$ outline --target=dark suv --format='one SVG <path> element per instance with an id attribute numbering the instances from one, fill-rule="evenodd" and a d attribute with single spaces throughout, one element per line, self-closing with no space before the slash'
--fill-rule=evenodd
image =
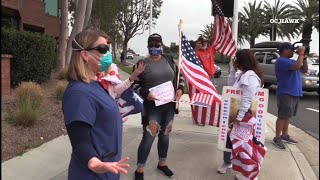
<path id="1" fill-rule="evenodd" d="M 280 57 L 278 49 L 276 45 L 273 46 L 271 45 L 264 47 L 258 44 L 257 46 L 252 46 L 254 47 L 250 49 L 253 51 L 256 58 L 260 63 L 261 64 L 264 71 L 264 83 L 265 87 L 267 87 L 273 84 L 277 84 L 275 72 L 275 64 L 276 60 Z M 308 73 L 304 74 L 302 72 L 302 83 L 303 91 L 317 91 L 319 95 L 319 65 L 320 64 L 315 62 L 314 59 L 309 58 L 307 59 L 308 65 Z M 298 56 L 295 52 L 294 55 L 291 59 L 297 60 Z M 276 42 L 271 42 L 275 44 L 278 43 Z M 283 43 L 279 41 L 278 44 Z"/>

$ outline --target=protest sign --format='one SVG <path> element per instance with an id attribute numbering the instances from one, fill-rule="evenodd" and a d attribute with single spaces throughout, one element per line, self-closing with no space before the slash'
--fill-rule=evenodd
<path id="1" fill-rule="evenodd" d="M 174 91 L 175 93 L 173 85 L 171 81 L 167 81 L 167 82 L 161 84 L 149 89 L 150 92 L 154 94 L 154 95 L 157 100 L 155 100 L 155 105 L 158 106 L 165 104 L 174 100 L 175 98 Z"/>
<path id="2" fill-rule="evenodd" d="M 230 149 L 226 148 L 227 134 L 228 133 L 230 124 L 235 120 L 239 109 L 241 97 L 242 97 L 242 92 L 240 88 L 236 88 L 231 86 L 224 86 L 222 92 L 222 99 L 220 117 L 221 117 L 219 130 L 218 145 L 218 149 L 226 151 L 231 151 Z M 259 88 L 257 93 L 250 108 L 252 115 L 258 120 L 255 126 L 254 133 L 256 137 L 260 142 L 264 143 L 265 121 L 267 112 L 269 89 Z M 243 139 L 247 139 L 245 131 L 250 131 L 250 128 L 246 126 L 242 126 L 237 131 L 238 136 L 239 134 Z"/>

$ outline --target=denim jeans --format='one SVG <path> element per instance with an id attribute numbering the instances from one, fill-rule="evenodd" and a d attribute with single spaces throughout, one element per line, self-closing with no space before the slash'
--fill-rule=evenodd
<path id="1" fill-rule="evenodd" d="M 226 165 L 230 165 L 231 163 L 231 158 L 230 160 L 231 156 L 231 152 L 225 151 L 223 153 L 223 158 L 224 162 Z M 227 137 L 226 148 L 232 149 L 232 145 L 231 140 L 228 134 Z"/>
<path id="2" fill-rule="evenodd" d="M 171 130 L 174 116 L 174 111 L 175 103 L 170 103 L 156 107 L 152 106 L 147 106 L 145 110 L 145 118 L 149 123 L 150 125 L 150 121 L 155 121 L 158 125 L 160 130 L 158 132 L 158 144 L 157 146 L 158 150 L 158 154 L 159 160 L 164 161 L 166 161 L 169 144 L 169 134 Z M 144 167 L 148 157 L 154 140 L 156 136 L 156 134 L 152 135 L 150 129 L 149 130 L 149 125 L 144 123 L 143 126 L 143 136 L 140 144 L 138 150 L 138 159 L 137 166 L 140 167 Z"/>

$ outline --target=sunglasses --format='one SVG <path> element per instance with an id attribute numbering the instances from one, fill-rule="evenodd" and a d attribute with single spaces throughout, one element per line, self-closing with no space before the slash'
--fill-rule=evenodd
<path id="1" fill-rule="evenodd" d="M 88 51 L 91 50 L 97 50 L 99 53 L 104 54 L 108 52 L 109 50 L 109 46 L 104 44 L 100 45 L 99 45 L 95 47 L 91 48 L 84 49 Z"/>
<path id="2" fill-rule="evenodd" d="M 152 43 L 148 44 L 149 49 L 150 48 L 153 47 L 158 48 L 162 46 L 162 44 L 156 43 L 158 44 L 153 44 Z"/>

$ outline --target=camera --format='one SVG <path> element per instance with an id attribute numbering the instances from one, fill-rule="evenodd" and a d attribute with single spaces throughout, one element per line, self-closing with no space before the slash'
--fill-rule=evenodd
<path id="1" fill-rule="evenodd" d="M 297 44 L 301 44 L 302 47 L 304 42 L 305 41 L 301 41 L 293 43 L 294 48 L 294 52 L 296 52 L 296 50 L 301 46 L 294 46 Z M 305 55 L 309 54 L 310 50 L 310 46 L 305 46 L 305 48 L 304 55 Z"/>

